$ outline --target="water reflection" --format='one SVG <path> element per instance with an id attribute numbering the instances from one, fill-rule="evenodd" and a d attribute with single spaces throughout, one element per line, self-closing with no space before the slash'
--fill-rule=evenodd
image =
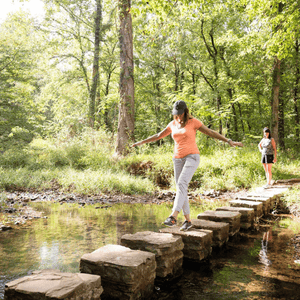
<path id="1" fill-rule="evenodd" d="M 263 233 L 263 237 L 261 243 L 261 249 L 259 253 L 259 260 L 264 266 L 265 264 L 265 269 L 272 264 L 271 260 L 268 257 L 268 245 L 269 241 L 272 241 L 272 229 L 268 231 Z"/>
<path id="2" fill-rule="evenodd" d="M 52 268 L 59 269 L 60 265 L 60 258 L 59 260 L 60 254 L 60 245 L 58 241 L 53 241 L 49 247 L 47 243 L 44 243 L 39 250 L 40 255 L 39 256 L 40 260 L 39 269 L 47 269 Z"/>
<path id="3" fill-rule="evenodd" d="M 45 212 L 47 219 L 34 220 L 31 225 L 19 230 L 15 229 L 11 231 L 1 232 L 0 237 L 0 299 L 4 299 L 4 287 L 5 283 L 29 274 L 34 270 L 49 268 L 54 268 L 64 272 L 79 272 L 79 260 L 83 254 L 88 253 L 108 244 L 120 244 L 120 240 L 123 234 L 147 230 L 158 231 L 161 227 L 161 223 L 170 212 L 170 205 L 114 205 L 106 209 L 98 209 L 94 206 L 81 207 L 76 204 L 61 204 L 37 203 L 34 207 Z M 250 232 L 242 235 L 235 240 L 231 241 L 222 249 L 217 250 L 206 265 L 185 268 L 184 273 L 179 282 L 169 285 L 157 287 L 154 300 L 195 299 L 267 299 L 266 297 L 277 297 L 279 292 L 286 299 L 293 299 L 289 296 L 296 290 L 300 288 L 295 272 L 299 272 L 300 268 L 294 261 L 292 248 L 287 246 L 290 236 L 287 229 L 279 229 L 274 226 L 265 232 Z M 199 208 L 191 207 L 191 215 L 194 219 L 199 212 Z M 280 275 L 283 280 L 278 280 L 278 271 Z"/>
<path id="4" fill-rule="evenodd" d="M 20 277 L 30 274 L 34 270 L 50 268 L 58 269 L 64 272 L 79 272 L 79 262 L 82 255 L 95 250 L 107 244 L 119 244 L 122 236 L 127 233 L 133 233 L 146 230 L 158 231 L 163 220 L 170 210 L 169 206 L 159 205 L 115 205 L 107 209 L 98 209 L 94 206 L 81 207 L 76 204 L 62 204 L 37 203 L 33 204 L 37 210 L 44 211 L 47 218 L 36 220 L 30 225 L 26 224 L 27 228 L 15 229 L 11 231 L 1 232 L 0 237 L 0 299 L 4 299 L 4 287 L 5 283 Z"/>

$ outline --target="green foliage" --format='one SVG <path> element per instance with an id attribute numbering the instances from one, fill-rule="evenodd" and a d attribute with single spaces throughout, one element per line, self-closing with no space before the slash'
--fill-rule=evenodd
<path id="1" fill-rule="evenodd" d="M 257 0 L 253 1 L 243 0 L 242 3 L 246 5 L 246 11 L 255 23 L 259 16 L 262 21 L 268 24 L 270 33 L 270 37 L 265 45 L 268 55 L 277 56 L 281 59 L 291 57 L 291 48 L 293 48 L 296 40 L 300 38 L 299 31 L 299 23 L 300 15 L 299 4 L 297 1 L 289 0 L 288 1 L 274 0 L 269 1 Z"/>
<path id="2" fill-rule="evenodd" d="M 294 205 L 299 205 L 300 190 L 300 186 L 296 186 L 292 188 L 287 192 L 286 192 L 282 198 L 282 201 L 285 203 L 286 207 L 292 207 Z"/>
<path id="3" fill-rule="evenodd" d="M 135 178 L 126 172 L 127 165 L 123 162 L 118 163 L 112 158 L 113 149 L 107 139 L 107 134 L 103 131 L 96 132 L 92 131 L 86 131 L 79 136 L 62 140 L 49 140 L 35 139 L 29 146 L 24 149 L 11 149 L 3 153 L 0 157 L 1 174 L 0 187 L 6 189 L 27 187 L 25 188 L 51 188 L 58 184 L 61 188 L 66 190 L 71 189 L 80 193 L 97 193 L 102 191 L 130 193 L 146 193 L 154 190 L 154 185 L 148 178 Z"/>
<path id="4" fill-rule="evenodd" d="M 211 1 L 140 1 L 132 2 L 132 14 L 134 37 L 135 127 L 135 138 L 139 140 L 162 130 L 172 118 L 170 112 L 175 101 L 181 99 L 187 102 L 192 114 L 208 126 L 236 140 L 259 135 L 263 127 L 270 125 L 272 112 L 270 100 L 272 89 L 273 54 L 283 58 L 280 94 L 283 104 L 284 132 L 280 132 L 288 148 L 299 149 L 299 124 L 297 120 L 299 81 L 299 10 L 296 2 L 264 1 L 259 0 L 251 1 L 244 0 L 240 3 L 229 1 L 218 3 Z M 54 138 L 63 132 L 72 136 L 79 134 L 88 126 L 89 97 L 92 78 L 95 0 L 68 1 L 46 0 L 45 5 L 46 18 L 41 24 L 19 13 L 1 24 L 0 55 L 0 75 L 0 111 L 0 151 L 30 142 L 34 136 Z M 100 68 L 99 89 L 97 90 L 95 127 L 107 130 L 114 139 L 117 131 L 119 92 L 119 71 L 118 26 L 117 3 L 111 0 L 102 3 L 103 7 L 99 64 Z M 68 145 L 62 153 L 52 152 L 53 164 L 62 166 L 73 165 L 78 169 L 97 164 L 93 159 L 94 155 L 82 146 L 77 150 Z M 214 143 L 204 137 L 199 137 L 202 152 Z M 100 153 L 98 159 L 104 164 L 103 157 Z M 6 64 L 11 57 L 16 58 Z M 90 153 L 88 157 L 82 153 Z"/>
<path id="5" fill-rule="evenodd" d="M 34 133 L 38 132 L 37 128 L 41 122 L 42 118 L 38 103 L 34 103 L 33 96 L 36 91 L 36 87 L 38 79 L 36 75 L 37 71 L 37 63 L 39 59 L 38 51 L 42 50 L 42 45 L 38 43 L 38 33 L 34 31 L 33 20 L 24 14 L 18 13 L 7 20 L 0 25 L 0 152 L 12 147 L 23 146 L 32 140 Z"/>
<path id="6" fill-rule="evenodd" d="M 0 157 L 0 189 L 29 188 L 45 189 L 56 188 L 83 193 L 98 193 L 102 191 L 111 192 L 121 192 L 130 194 L 141 193 L 149 193 L 159 189 L 176 189 L 173 176 L 173 143 L 166 142 L 159 147 L 154 143 L 133 149 L 129 156 L 116 160 L 113 156 L 114 149 L 106 132 L 102 130 L 96 131 L 88 130 L 75 137 L 68 137 L 64 134 L 60 135 L 61 139 L 35 139 L 26 147 L 22 149 L 11 149 L 4 152 Z M 220 190 L 233 190 L 241 188 L 249 188 L 259 185 L 266 180 L 263 168 L 260 162 L 260 155 L 256 144 L 250 143 L 243 148 L 233 148 L 210 139 L 208 148 L 201 148 L 200 164 L 191 182 L 190 189 L 199 192 L 211 189 Z M 281 179 L 299 177 L 300 162 L 299 155 L 295 158 L 293 153 L 278 151 L 278 161 L 273 168 L 273 179 Z"/>
<path id="7" fill-rule="evenodd" d="M 243 149 L 228 149 L 222 144 L 199 133 L 196 138 L 201 154 L 201 163 L 193 179 L 200 189 L 233 189 L 239 187 L 249 187 L 264 180 L 264 172 L 259 162 L 259 154 L 256 147 L 262 128 L 269 125 L 272 112 L 270 102 L 272 83 L 273 55 L 283 56 L 280 98 L 284 104 L 283 115 L 285 130 L 282 134 L 288 150 L 279 149 L 279 160 L 273 169 L 274 178 L 288 178 L 298 175 L 299 126 L 296 121 L 299 108 L 299 55 L 298 43 L 299 10 L 295 10 L 295 3 L 287 0 L 278 12 L 279 2 L 250 1 L 216 3 L 212 1 L 177 1 L 173 2 L 140 0 L 133 3 L 132 14 L 134 31 L 135 127 L 135 139 L 141 140 L 164 129 L 172 119 L 171 112 L 173 103 L 179 99 L 186 101 L 192 114 L 209 127 L 237 140 L 243 140 L 248 146 Z M 97 113 L 95 127 L 100 130 L 92 132 L 87 129 L 88 100 L 92 75 L 93 41 L 94 29 L 93 18 L 95 2 L 90 0 L 78 1 L 66 1 L 46 0 L 46 19 L 40 24 L 21 13 L 12 16 L 1 24 L 0 50 L 0 164 L 4 169 L 16 168 L 29 175 L 30 171 L 36 176 L 31 185 L 49 186 L 50 181 L 66 170 L 77 180 L 89 169 L 109 178 L 106 183 L 110 188 L 125 189 L 113 180 L 115 173 L 122 178 L 130 173 L 154 185 L 165 185 L 174 189 L 172 158 L 173 146 L 170 136 L 159 142 L 136 149 L 125 159 L 117 161 L 112 158 L 117 128 L 119 93 L 119 59 L 118 38 L 117 18 L 116 1 L 104 1 L 99 64 L 100 68 L 99 88 L 97 92 Z M 82 182 L 80 190 L 97 188 L 95 182 L 90 184 Z M 19 185 L 30 186 L 29 180 L 13 177 Z M 149 164 L 147 168 L 134 173 L 132 166 L 140 167 Z M 13 184 L 9 177 L 5 179 L 2 185 L 7 186 Z M 64 188 L 73 183 L 65 179 Z M 150 185 L 144 190 L 154 190 Z M 278 40 L 280 34 L 286 38 Z"/>

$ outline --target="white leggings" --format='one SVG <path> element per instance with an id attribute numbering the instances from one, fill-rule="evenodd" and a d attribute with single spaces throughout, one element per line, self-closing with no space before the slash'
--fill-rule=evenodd
<path id="1" fill-rule="evenodd" d="M 190 213 L 189 203 L 187 193 L 188 195 L 188 186 L 200 162 L 200 154 L 190 154 L 183 158 L 173 158 L 174 168 L 174 174 L 176 185 L 176 196 L 174 202 L 172 214 L 176 211 L 180 212 L 182 208 L 184 216 Z"/>

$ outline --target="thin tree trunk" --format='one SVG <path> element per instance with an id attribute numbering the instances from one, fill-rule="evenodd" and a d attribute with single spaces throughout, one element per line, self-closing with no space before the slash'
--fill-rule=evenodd
<path id="1" fill-rule="evenodd" d="M 281 73 L 280 69 L 281 65 L 281 60 L 278 59 L 278 57 L 275 57 L 275 60 L 273 72 L 272 97 L 271 102 L 272 112 L 271 123 L 272 131 L 272 135 L 277 145 L 279 142 L 279 108 L 280 86 Z M 278 15 L 282 12 L 284 4 L 281 2 L 279 2 L 278 7 Z M 278 29 L 278 25 L 275 29 L 275 33 Z"/>
<path id="2" fill-rule="evenodd" d="M 279 98 L 279 102 L 278 119 L 278 143 L 281 149 L 285 150 L 285 143 L 284 139 L 285 135 L 284 120 L 284 102 L 283 97 L 280 96 Z"/>
<path id="3" fill-rule="evenodd" d="M 182 92 L 183 88 L 183 85 L 185 76 L 184 71 L 181 72 L 180 81 L 180 89 Z"/>
<path id="4" fill-rule="evenodd" d="M 300 51 L 300 46 L 298 40 L 296 40 L 295 51 L 296 49 L 296 72 L 295 77 L 296 75 L 295 83 L 295 87 L 293 93 L 294 106 L 295 116 L 296 137 L 296 140 L 299 145 L 300 139 L 300 133 L 299 135 L 300 127 L 300 119 L 298 106 L 299 92 L 300 76 L 299 57 Z"/>
<path id="5" fill-rule="evenodd" d="M 221 103 L 221 97 L 218 93 L 217 100 L 217 107 L 218 115 L 220 116 L 219 125 L 219 133 L 222 134 L 222 127 L 223 129 L 222 124 L 222 122 L 220 113 Z"/>
<path id="6" fill-rule="evenodd" d="M 120 55 L 120 77 L 119 90 L 120 94 L 119 117 L 118 126 L 117 143 L 115 153 L 117 155 L 126 155 L 129 150 L 129 143 L 134 140 L 134 78 L 133 47 L 132 22 L 130 11 L 131 5 L 131 0 L 119 0 L 119 11 L 120 29 L 119 33 Z"/>
<path id="7" fill-rule="evenodd" d="M 218 115 L 220 116 L 220 112 L 221 106 L 221 96 L 219 92 L 217 87 L 218 81 L 218 76 L 217 59 L 218 51 L 216 47 L 214 42 L 213 31 L 213 26 L 211 29 L 209 33 L 210 38 L 211 42 L 211 47 L 208 43 L 205 37 L 203 28 L 204 26 L 204 20 L 202 20 L 201 23 L 201 35 L 208 53 L 212 59 L 213 60 L 214 70 L 214 76 L 215 74 L 214 82 L 210 85 L 212 89 L 217 91 L 217 96 L 216 100 L 217 110 Z M 222 122 L 221 117 L 220 117 L 219 124 L 219 133 L 222 134 Z M 202 70 L 201 72 L 201 73 L 204 78 Z M 208 82 L 206 79 L 204 81 Z"/>
<path id="8" fill-rule="evenodd" d="M 231 104 L 233 116 L 234 130 L 235 132 L 233 137 L 236 141 L 237 137 L 238 131 L 237 116 L 236 109 L 234 104 L 232 100 L 233 100 L 233 95 L 232 90 L 233 89 L 229 88 L 227 90 Z"/>
<path id="9" fill-rule="evenodd" d="M 96 0 L 96 9 L 95 22 L 95 26 L 94 55 L 93 67 L 92 80 L 92 84 L 90 92 L 89 114 L 89 123 L 90 127 L 94 128 L 95 118 L 95 103 L 97 87 L 99 75 L 99 61 L 100 45 L 100 41 L 101 21 L 102 13 L 101 0 Z"/>
<path id="10" fill-rule="evenodd" d="M 179 82 L 179 78 L 180 72 L 179 68 L 177 64 L 177 60 L 175 55 L 174 63 L 174 67 L 175 81 L 174 91 L 178 91 Z"/>
<path id="11" fill-rule="evenodd" d="M 96 94 L 95 105 L 95 123 L 96 123 L 94 127 L 95 128 L 98 130 L 100 128 L 101 122 L 100 113 L 99 113 L 101 101 L 101 97 L 100 80 L 100 76 L 98 76 L 98 81 Z"/>
<path id="12" fill-rule="evenodd" d="M 242 131 L 244 137 L 245 134 L 245 130 L 244 126 L 243 117 L 241 106 L 239 102 L 237 102 L 237 104 L 239 111 L 241 123 Z"/>
<path id="13" fill-rule="evenodd" d="M 193 86 L 192 84 L 193 88 L 193 95 L 196 95 L 196 76 L 194 71 L 192 71 L 192 80 Z"/>
<path id="14" fill-rule="evenodd" d="M 281 62 L 276 56 L 275 61 L 273 73 L 273 87 L 271 103 L 272 107 L 272 118 L 271 122 L 272 126 L 272 136 L 275 140 L 276 144 L 278 144 L 279 139 L 278 135 L 279 117 L 279 101 L 280 81 L 280 70 Z"/>
<path id="15" fill-rule="evenodd" d="M 104 122 L 107 128 L 110 128 L 108 129 L 112 130 L 111 125 L 109 119 L 109 111 L 107 107 L 105 107 L 104 114 Z M 105 87 L 105 96 L 108 96 L 109 92 L 110 81 L 111 79 L 112 72 L 109 72 L 107 75 L 107 77 Z"/>

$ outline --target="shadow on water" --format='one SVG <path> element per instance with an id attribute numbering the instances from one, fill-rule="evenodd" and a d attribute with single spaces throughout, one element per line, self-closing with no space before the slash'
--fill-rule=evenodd
<path id="1" fill-rule="evenodd" d="M 147 230 L 158 231 L 161 227 L 161 223 L 170 212 L 170 207 L 165 205 L 144 205 L 140 204 L 104 206 L 97 205 L 81 206 L 77 204 L 35 203 L 34 207 L 39 210 L 44 211 L 47 218 L 38 219 L 22 228 L 0 233 L 0 299 L 4 299 L 4 287 L 5 283 L 29 274 L 34 270 L 50 268 L 58 269 L 64 272 L 79 272 L 79 262 L 82 255 L 93 251 L 107 244 L 120 244 L 121 235 Z M 153 300 L 220 299 L 300 299 L 300 265 L 295 262 L 293 245 L 289 241 L 299 230 L 299 224 L 291 223 L 283 227 L 278 224 L 268 228 L 263 232 L 243 232 L 233 238 L 222 249 L 214 249 L 211 258 L 200 264 L 184 260 L 184 268 L 183 275 L 175 281 L 167 284 L 156 284 Z"/>

